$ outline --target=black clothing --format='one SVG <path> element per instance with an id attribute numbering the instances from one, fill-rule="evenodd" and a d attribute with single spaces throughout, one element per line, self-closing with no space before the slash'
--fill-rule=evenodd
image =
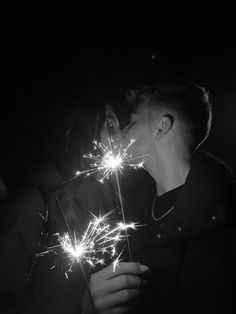
<path id="1" fill-rule="evenodd" d="M 223 162 L 204 152 L 197 152 L 193 157 L 191 167 L 185 183 L 181 188 L 170 192 L 169 196 L 176 197 L 174 204 L 174 210 L 161 220 L 157 222 L 152 219 L 151 212 L 155 188 L 143 192 L 145 198 L 140 191 L 135 192 L 136 198 L 126 204 L 130 215 L 135 221 L 140 221 L 147 226 L 134 231 L 130 237 L 130 241 L 133 252 L 133 258 L 141 263 L 150 266 L 151 272 L 148 277 L 149 285 L 144 289 L 143 296 L 139 300 L 135 309 L 132 313 L 215 313 L 233 313 L 232 306 L 235 297 L 232 290 L 233 284 L 234 267 L 230 267 L 235 259 L 235 249 L 232 242 L 235 238 L 235 228 L 234 221 L 228 221 L 229 217 L 236 216 L 230 200 L 229 192 L 231 188 L 232 180 L 231 171 Z M 172 205 L 173 197 L 165 210 Z M 162 199 L 169 198 L 167 193 Z"/>
<path id="2" fill-rule="evenodd" d="M 163 219 L 156 223 L 151 216 L 151 210 L 155 188 L 142 185 L 140 190 L 128 196 L 125 203 L 125 213 L 127 221 L 135 221 L 147 226 L 140 227 L 136 230 L 131 232 L 129 237 L 132 250 L 133 260 L 149 266 L 152 271 L 148 277 L 149 284 L 135 304 L 134 313 L 176 313 L 180 314 L 221 313 L 235 313 L 231 308 L 231 302 L 235 297 L 231 289 L 233 275 L 232 271 L 236 263 L 234 252 L 235 228 L 235 212 L 230 204 L 229 189 L 233 188 L 231 184 L 232 178 L 230 169 L 220 161 L 208 154 L 199 152 L 194 155 L 191 167 L 186 182 L 170 202 L 174 201 L 174 210 Z M 61 261 L 57 259 L 55 268 L 51 269 L 54 264 L 54 256 L 49 254 L 43 257 L 38 258 L 34 268 L 30 287 L 26 288 L 27 276 L 31 267 L 34 254 L 38 251 L 38 246 L 43 223 L 39 213 L 45 214 L 44 202 L 40 192 L 36 189 L 24 189 L 15 194 L 4 205 L 1 213 L 8 213 L 2 223 L 0 245 L 1 249 L 0 270 L 0 301 L 1 313 L 22 313 L 79 314 L 84 287 L 83 277 L 76 266 L 66 280 Z M 78 209 L 79 225 L 84 226 L 88 218 L 88 211 L 103 212 L 109 211 L 115 207 L 111 191 L 107 184 L 99 184 L 92 177 L 84 180 L 75 186 L 72 195 L 65 190 L 59 190 L 57 194 L 52 196 L 49 209 L 49 233 L 66 231 L 64 223 L 58 218 L 57 206 L 55 196 L 59 197 L 63 207 L 66 211 L 66 205 L 63 200 L 72 197 Z M 53 237 L 48 237 L 48 244 L 53 243 Z M 230 194 L 235 198 L 235 192 Z M 163 206 L 163 212 L 168 209 Z"/>
<path id="3" fill-rule="evenodd" d="M 159 196 L 155 194 L 154 197 L 152 206 L 154 218 L 156 218 L 152 220 L 158 219 L 162 219 L 161 217 L 163 216 L 163 218 L 168 217 L 166 216 L 165 216 L 172 208 L 172 207 L 178 196 L 183 186 L 183 185 L 180 186 L 175 188 Z M 161 221 L 163 224 L 163 220 Z"/>
<path id="4" fill-rule="evenodd" d="M 67 265 L 67 260 L 56 256 L 50 253 L 36 259 L 33 269 L 30 284 L 29 286 L 27 280 L 36 253 L 43 250 L 38 247 L 41 240 L 41 233 L 44 228 L 44 220 L 41 218 L 46 216 L 46 210 L 43 197 L 40 191 L 36 188 L 29 188 L 20 190 L 5 203 L 2 211 L 5 215 L 4 223 L 1 227 L 1 233 L 0 244 L 1 248 L 0 271 L 0 305 L 1 313 L 30 313 L 57 314 L 74 313 L 79 314 L 85 287 L 84 280 L 78 265 L 74 265 L 73 272 L 68 273 L 68 279 L 65 275 L 65 270 L 68 270 Z M 47 222 L 48 233 L 47 246 L 51 246 L 57 244 L 56 237 L 52 235 L 56 232 L 62 234 L 67 231 L 65 224 L 58 209 L 56 197 L 61 201 L 62 206 L 65 206 L 64 198 L 72 197 L 77 206 L 79 221 L 79 225 L 76 229 L 82 229 L 91 217 L 89 211 L 95 214 L 104 213 L 113 209 L 114 205 L 111 196 L 110 189 L 107 183 L 101 184 L 96 181 L 95 178 L 90 178 L 78 181 L 73 187 L 73 195 L 67 190 L 63 188 L 59 190 L 51 196 L 49 211 L 49 218 Z M 68 213 L 68 221 L 70 221 L 69 216 L 72 213 Z M 66 211 L 66 207 L 62 208 Z"/>

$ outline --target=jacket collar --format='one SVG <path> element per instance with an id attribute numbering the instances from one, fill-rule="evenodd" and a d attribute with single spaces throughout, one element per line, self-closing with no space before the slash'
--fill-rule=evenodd
<path id="1" fill-rule="evenodd" d="M 174 205 L 175 208 L 166 221 L 159 229 L 158 237 L 162 239 L 168 239 L 175 238 L 175 239 L 188 237 L 215 229 L 221 225 L 223 225 L 226 219 L 227 197 L 228 184 L 230 175 L 230 170 L 222 161 L 203 151 L 197 151 L 193 156 L 191 166 L 185 183 Z"/>

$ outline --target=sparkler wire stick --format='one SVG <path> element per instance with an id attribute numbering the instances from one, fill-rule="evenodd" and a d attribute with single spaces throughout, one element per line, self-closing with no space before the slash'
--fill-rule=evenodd
<path id="1" fill-rule="evenodd" d="M 123 201 L 121 191 L 119 179 L 119 175 L 117 171 L 117 169 L 115 172 L 117 184 L 119 200 L 121 207 L 121 209 L 123 221 L 125 224 L 126 222 L 124 211 Z M 131 245 L 130 247 L 130 245 L 127 229 L 125 229 L 126 236 L 126 240 L 129 254 L 129 258 L 132 263 Z"/>
<path id="2" fill-rule="evenodd" d="M 61 213 L 66 227 L 67 231 L 69 235 L 70 239 L 71 242 L 75 249 L 75 244 L 73 238 L 72 233 L 69 226 L 67 221 L 63 210 L 59 199 L 56 195 L 56 200 Z M 89 296 L 94 309 L 96 309 L 95 306 L 92 295 L 90 291 L 89 285 L 88 283 L 88 279 L 85 272 L 82 264 L 80 263 L 79 262 L 80 269 L 83 276 L 85 285 Z"/>
<path id="3" fill-rule="evenodd" d="M 126 221 L 125 216 L 123 203 L 121 191 L 119 179 L 119 175 L 117 169 L 115 169 L 116 180 L 117 184 L 118 194 L 120 205 L 121 206 L 122 218 L 125 225 Z M 107 118 L 106 120 L 108 132 L 108 139 L 111 151 L 112 149 L 113 151 L 112 142 L 111 131 L 110 126 Z M 132 258 L 130 242 L 129 241 L 127 229 L 125 229 L 126 239 L 129 254 L 129 258 L 132 263 Z"/>
<path id="4" fill-rule="evenodd" d="M 59 208 L 63 218 L 64 222 L 66 226 L 66 228 L 68 233 L 72 244 L 74 245 L 73 235 L 72 234 L 69 226 L 67 221 L 63 210 L 59 199 L 57 196 L 55 197 Z"/>

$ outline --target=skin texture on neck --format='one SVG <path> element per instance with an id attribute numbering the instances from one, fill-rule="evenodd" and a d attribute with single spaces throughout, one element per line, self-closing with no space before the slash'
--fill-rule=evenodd
<path id="1" fill-rule="evenodd" d="M 153 132 L 153 128 L 151 126 L 150 134 L 152 138 L 151 145 L 151 153 L 146 163 L 145 164 L 145 168 L 153 178 L 155 180 L 156 184 L 157 195 L 159 196 L 185 183 L 187 176 L 189 172 L 191 161 L 191 154 L 189 150 L 183 140 L 182 136 L 180 135 L 179 128 L 180 127 L 178 121 L 174 125 L 170 126 L 166 132 L 162 135 L 156 137 L 152 136 Z M 150 122 L 150 127 L 152 124 Z"/>
<path id="2" fill-rule="evenodd" d="M 145 165 L 145 168 L 154 179 L 156 183 L 157 195 L 159 196 L 185 183 L 186 179 L 190 169 L 191 159 L 190 157 L 184 156 L 185 157 L 165 154 L 163 158 L 161 156 L 155 161 L 150 162 Z"/>

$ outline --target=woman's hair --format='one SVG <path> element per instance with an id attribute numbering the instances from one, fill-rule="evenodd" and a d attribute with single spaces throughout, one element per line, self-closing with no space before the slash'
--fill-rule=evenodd
<path id="1" fill-rule="evenodd" d="M 67 178 L 74 175 L 77 170 L 83 170 L 87 169 L 89 165 L 89 161 L 85 158 L 83 156 L 88 153 L 93 149 L 92 143 L 94 139 L 99 140 L 100 132 L 102 125 L 105 119 L 105 104 L 98 101 L 90 100 L 84 100 L 83 102 L 72 107 L 67 115 L 66 119 L 65 142 L 63 161 L 62 167 Z"/>
<path id="2" fill-rule="evenodd" d="M 92 152 L 93 148 L 92 143 L 94 139 L 100 141 L 100 132 L 105 120 L 105 109 L 106 103 L 101 101 L 93 100 L 85 100 L 78 104 L 71 109 L 66 118 L 65 147 L 62 166 L 64 171 L 66 181 L 52 195 L 50 203 L 51 221 L 61 221 L 63 224 L 63 218 L 59 206 L 61 206 L 65 215 L 66 220 L 72 229 L 75 229 L 76 225 L 81 224 L 81 219 L 83 219 L 83 207 L 79 201 L 78 192 L 82 197 L 86 197 L 89 204 L 89 195 L 85 195 L 90 187 L 90 183 L 97 180 L 92 176 L 85 179 L 83 175 L 70 181 L 75 175 L 76 171 L 80 171 L 89 169 L 89 164 L 91 160 L 84 158 L 83 155 Z M 91 197 L 98 197 L 93 195 L 97 191 L 91 191 Z"/>

